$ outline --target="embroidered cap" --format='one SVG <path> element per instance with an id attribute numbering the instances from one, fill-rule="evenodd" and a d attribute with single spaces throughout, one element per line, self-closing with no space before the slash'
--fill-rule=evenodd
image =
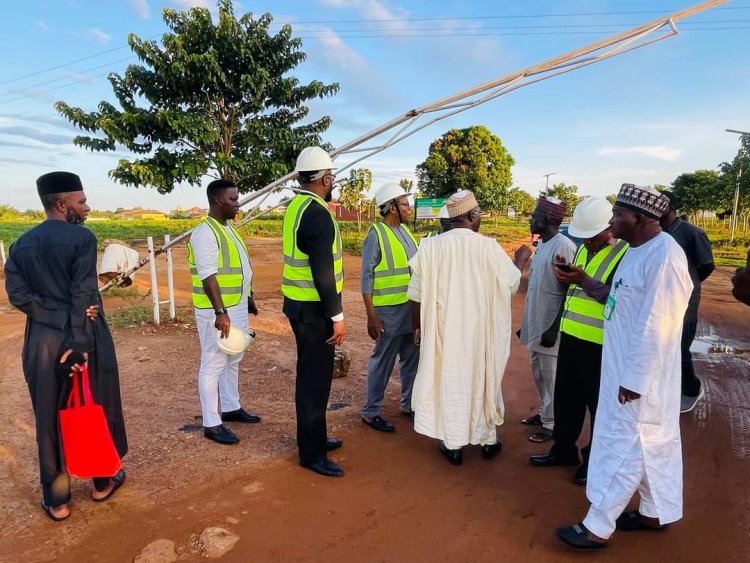
<path id="1" fill-rule="evenodd" d="M 39 196 L 43 196 L 58 193 L 83 191 L 83 187 L 79 176 L 73 173 L 62 171 L 58 171 L 45 174 L 39 177 L 36 181 L 37 191 Z"/>
<path id="2" fill-rule="evenodd" d="M 478 207 L 478 203 L 472 191 L 466 190 L 462 190 L 451 195 L 446 204 L 449 218 L 453 218 L 461 216 Z"/>
<path id="3" fill-rule="evenodd" d="M 567 204 L 558 198 L 553 197 L 541 196 L 537 201 L 536 209 L 542 212 L 551 218 L 562 219 L 564 218 L 567 210 Z"/>
<path id="4" fill-rule="evenodd" d="M 659 219 L 668 209 L 670 202 L 668 198 L 651 186 L 638 186 L 633 184 L 623 183 L 616 199 L 616 205 L 630 209 L 653 219 Z"/>

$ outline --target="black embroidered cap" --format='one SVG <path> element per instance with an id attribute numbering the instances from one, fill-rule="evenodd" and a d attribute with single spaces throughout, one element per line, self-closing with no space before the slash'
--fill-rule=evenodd
<path id="1" fill-rule="evenodd" d="M 59 193 L 83 191 L 83 187 L 79 176 L 73 173 L 62 171 L 57 171 L 42 175 L 36 181 L 38 195 L 42 196 Z"/>
<path id="2" fill-rule="evenodd" d="M 616 205 L 630 209 L 653 219 L 659 219 L 667 210 L 669 206 L 669 199 L 656 189 L 650 186 L 637 186 L 633 184 L 623 183 L 616 199 Z"/>

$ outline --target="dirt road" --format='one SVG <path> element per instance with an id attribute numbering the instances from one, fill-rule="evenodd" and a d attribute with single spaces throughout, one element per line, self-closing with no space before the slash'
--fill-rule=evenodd
<path id="1" fill-rule="evenodd" d="M 327 479 L 296 466 L 293 393 L 295 354 L 290 330 L 280 311 L 280 241 L 272 239 L 249 240 L 256 276 L 255 288 L 262 315 L 252 323 L 259 337 L 241 364 L 241 394 L 245 405 L 264 416 L 260 425 L 232 426 L 243 442 L 237 447 L 221 447 L 202 438 L 196 384 L 199 351 L 193 322 L 155 328 L 150 325 L 114 331 L 131 449 L 126 459 L 128 482 L 111 501 L 102 505 L 89 502 L 90 483 L 74 481 L 71 519 L 59 524 L 47 520 L 40 511 L 33 419 L 19 363 L 24 317 L 8 308 L 4 293 L 0 305 L 0 383 L 4 392 L 0 396 L 0 561 L 130 561 L 149 543 L 162 537 L 175 541 L 181 560 L 201 558 L 195 535 L 208 526 L 223 526 L 241 537 L 225 560 L 434 561 L 574 561 L 581 555 L 568 551 L 553 536 L 554 527 L 579 521 L 587 505 L 583 488 L 572 484 L 570 468 L 529 468 L 527 456 L 546 450 L 525 440 L 529 430 L 516 421 L 534 411 L 537 402 L 525 350 L 514 341 L 504 383 L 508 420 L 499 430 L 504 452 L 494 461 L 481 460 L 478 449 L 467 448 L 463 467 L 450 466 L 439 454 L 435 442 L 414 433 L 407 419 L 398 415 L 398 378 L 389 386 L 384 414 L 398 426 L 395 435 L 379 434 L 359 422 L 367 358 L 372 348 L 358 291 L 359 259 L 347 255 L 345 301 L 352 365 L 349 377 L 334 382 L 329 415 L 330 433 L 346 442 L 333 456 L 347 471 L 342 479 Z M 746 484 L 750 469 L 750 355 L 715 353 L 717 343 L 736 349 L 750 349 L 749 311 L 729 296 L 730 269 L 719 269 L 704 286 L 700 342 L 696 342 L 698 371 L 706 384 L 707 397 L 691 415 L 683 415 L 686 518 L 662 534 L 617 534 L 601 561 L 746 560 L 750 502 Z M 184 250 L 178 249 L 175 257 L 178 306 L 189 307 L 189 284 Z M 514 298 L 514 324 L 519 324 L 523 293 Z M 147 288 L 147 273 L 138 273 L 137 286 Z M 108 312 L 125 304 L 122 299 L 106 303 Z"/>

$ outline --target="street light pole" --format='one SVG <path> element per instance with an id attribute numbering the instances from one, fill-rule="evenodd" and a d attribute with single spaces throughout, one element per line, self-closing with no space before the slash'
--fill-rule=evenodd
<path id="1" fill-rule="evenodd" d="M 556 174 L 554 171 L 553 173 L 549 173 L 544 175 L 541 175 L 546 178 L 546 189 L 548 189 L 549 183 L 549 176 Z"/>
<path id="2" fill-rule="evenodd" d="M 738 155 L 740 159 L 738 162 L 738 169 L 736 175 L 736 186 L 733 209 L 730 227 L 730 244 L 733 243 L 735 231 L 737 226 L 737 216 L 740 190 L 740 186 L 742 170 L 741 165 L 741 158 L 744 151 L 743 138 L 744 134 L 750 136 L 750 132 L 728 129 L 724 131 L 732 133 L 739 134 L 739 150 Z"/>

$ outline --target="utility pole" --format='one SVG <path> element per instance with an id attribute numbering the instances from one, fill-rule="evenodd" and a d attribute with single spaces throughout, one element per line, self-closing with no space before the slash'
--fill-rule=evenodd
<path id="1" fill-rule="evenodd" d="M 739 199 L 742 168 L 742 158 L 744 151 L 743 136 L 747 135 L 750 136 L 750 132 L 729 129 L 725 129 L 726 132 L 734 133 L 740 135 L 739 139 L 738 168 L 736 175 L 736 186 L 733 210 L 730 225 L 730 244 L 733 243 L 735 232 L 737 225 L 737 216 Z"/>
<path id="2" fill-rule="evenodd" d="M 554 171 L 553 173 L 549 173 L 544 175 L 541 175 L 546 178 L 546 189 L 548 189 L 549 185 L 549 176 L 556 174 Z"/>

